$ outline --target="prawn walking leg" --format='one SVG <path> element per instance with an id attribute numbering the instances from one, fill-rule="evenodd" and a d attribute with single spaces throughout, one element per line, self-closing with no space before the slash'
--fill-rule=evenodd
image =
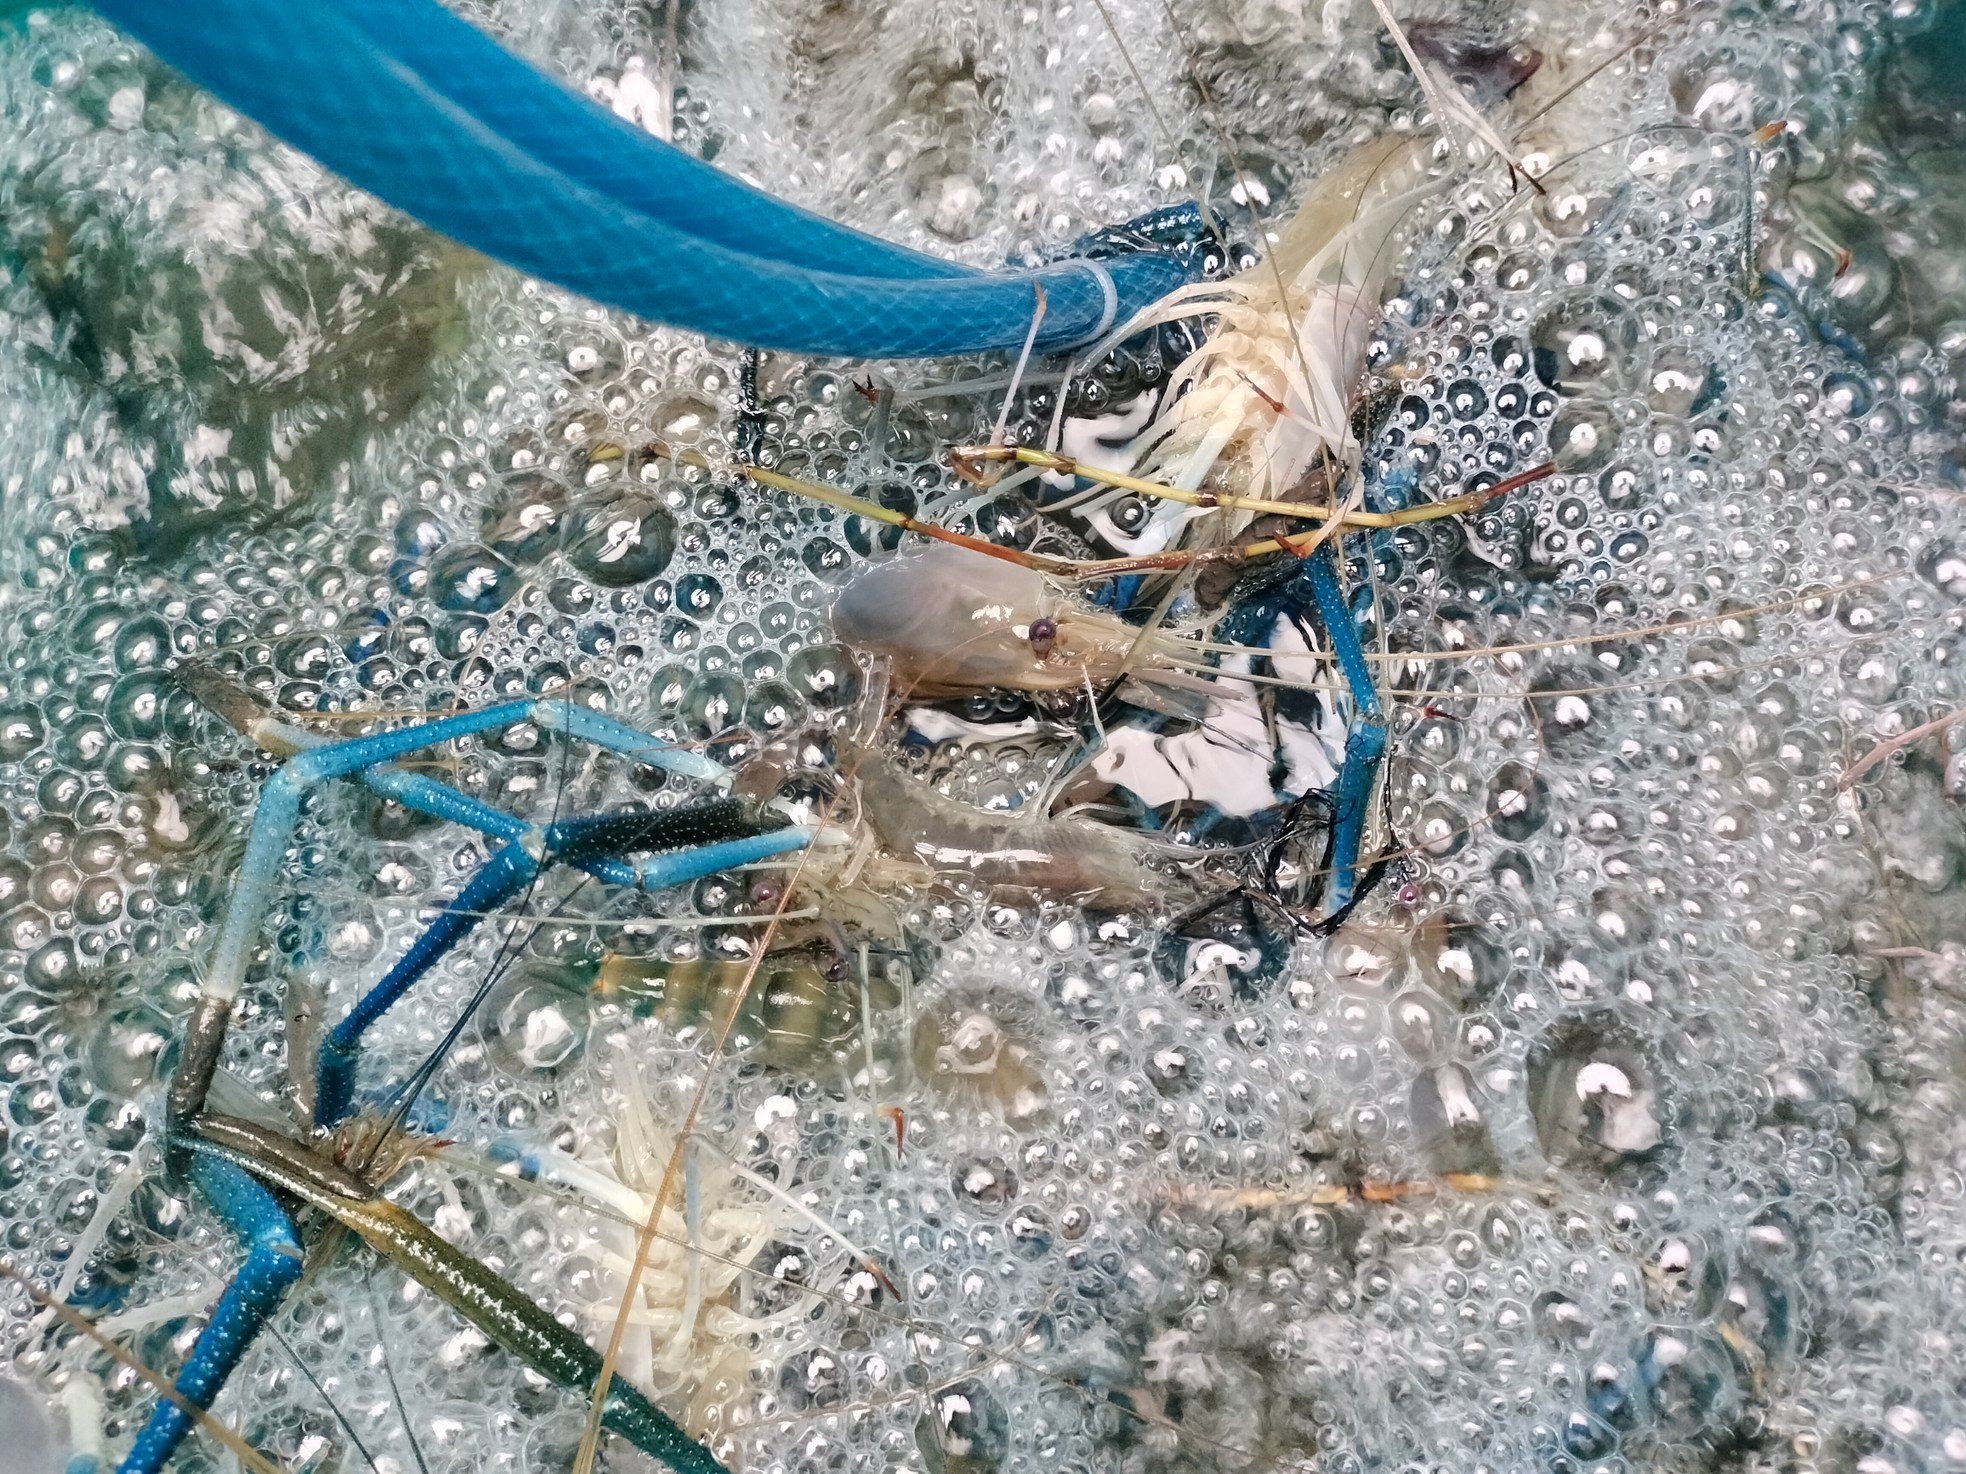
<path id="1" fill-rule="evenodd" d="M 585 1394 L 599 1375 L 601 1357 L 577 1332 L 559 1322 L 506 1281 L 444 1241 L 426 1225 L 352 1173 L 301 1144 L 241 1120 L 212 1115 L 201 1122 L 192 1149 L 202 1157 L 231 1166 L 334 1218 L 471 1322 L 491 1340 L 561 1387 Z M 630 1385 L 615 1378 L 602 1409 L 602 1423 L 680 1474 L 728 1474 L 722 1463 Z"/>
<path id="2" fill-rule="evenodd" d="M 806 847 L 817 832 L 811 827 L 773 824 L 749 801 L 724 796 L 665 811 L 629 810 L 614 814 L 557 821 L 515 837 L 493 854 L 404 955 L 324 1040 L 317 1059 L 316 1127 L 334 1126 L 349 1113 L 362 1036 L 486 915 L 518 895 L 552 863 L 579 865 L 598 858 L 654 851 L 628 869 L 634 882 L 650 890 L 663 888 Z"/>
<path id="3" fill-rule="evenodd" d="M 261 746 L 287 759 L 264 787 L 233 894 L 167 1099 L 166 1168 L 190 1181 L 245 1243 L 248 1256 L 195 1345 L 175 1385 L 182 1400 L 156 1408 L 122 1466 L 126 1474 L 158 1474 L 224 1384 L 301 1271 L 302 1244 L 282 1197 L 329 1212 L 446 1299 L 491 1337 L 561 1384 L 575 1389 L 592 1384 L 600 1356 L 503 1280 L 461 1256 L 362 1181 L 307 1147 L 203 1110 L 235 1001 L 307 792 L 335 778 L 353 779 L 413 809 L 475 828 L 499 843 L 492 855 L 404 955 L 331 1033 L 317 1056 L 317 1123 L 331 1126 L 349 1113 L 360 1050 L 367 1031 L 487 914 L 519 895 L 551 864 L 573 865 L 611 883 L 655 891 L 804 847 L 820 837 L 816 826 L 794 826 L 750 799 L 720 793 L 659 811 L 635 809 L 537 824 L 515 818 L 426 776 L 394 768 L 395 761 L 447 741 L 524 721 L 602 746 L 640 762 L 728 788 L 729 774 L 722 766 L 567 701 L 521 700 L 337 743 L 276 720 L 252 695 L 204 666 L 179 673 L 187 689 Z M 603 1408 L 603 1422 L 684 1474 L 711 1474 L 722 1466 L 669 1418 L 619 1382 Z"/>
<path id="4" fill-rule="evenodd" d="M 205 1411 L 300 1274 L 303 1263 L 300 1241 L 292 1221 L 272 1194 L 241 1167 L 220 1159 L 201 1157 L 193 1162 L 188 1172 L 196 1186 L 248 1248 L 247 1259 L 222 1296 L 174 1384 L 176 1392 L 190 1405 Z M 119 1474 L 158 1474 L 190 1430 L 193 1416 L 176 1402 L 164 1400 L 156 1408 L 119 1468 Z"/>
<path id="5" fill-rule="evenodd" d="M 537 699 L 511 702 L 402 729 L 324 745 L 304 743 L 263 788 L 241 866 L 239 880 L 226 913 L 167 1100 L 168 1121 L 178 1125 L 195 1117 L 203 1107 L 232 1005 L 243 987 L 253 943 L 266 912 L 306 792 L 329 781 L 385 770 L 380 791 L 428 811 L 472 825 L 508 843 L 522 841 L 530 827 L 429 780 L 387 769 L 396 760 L 459 737 L 476 735 L 524 722 L 588 740 L 651 766 L 696 777 L 724 778 L 723 767 L 568 701 Z M 633 869 L 607 863 L 600 877 L 616 883 L 640 883 Z M 292 729 L 276 723 L 282 730 L 267 735 L 267 745 L 293 751 Z"/>
<path id="6" fill-rule="evenodd" d="M 257 696 L 202 662 L 191 661 L 174 671 L 175 680 L 191 695 L 256 744 L 278 758 L 338 745 L 331 738 L 273 717 Z M 534 826 L 437 780 L 386 763 L 364 768 L 352 776 L 373 792 L 412 811 L 472 828 L 503 844 L 521 838 Z M 545 726 L 585 739 L 659 769 L 727 789 L 734 778 L 730 770 L 708 757 L 660 740 L 587 708 L 556 700 Z M 635 867 L 609 856 L 585 856 L 565 861 L 610 885 L 651 887 Z"/>
<path id="7" fill-rule="evenodd" d="M 1334 557 L 1328 547 L 1313 552 L 1305 569 L 1328 639 L 1351 693 L 1354 710 L 1333 800 L 1335 813 L 1329 851 L 1332 876 L 1326 895 L 1326 915 L 1336 913 L 1351 902 L 1357 884 L 1359 852 L 1380 764 L 1387 742 L 1386 721 L 1358 634 L 1355 618 L 1339 586 Z"/>

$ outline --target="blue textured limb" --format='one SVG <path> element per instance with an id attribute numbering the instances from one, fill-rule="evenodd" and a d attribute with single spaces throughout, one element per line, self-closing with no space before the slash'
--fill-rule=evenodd
<path id="1" fill-rule="evenodd" d="M 733 775 L 726 766 L 698 752 L 667 742 L 570 699 L 541 699 L 535 703 L 531 719 L 542 728 L 584 740 L 616 753 L 675 774 L 728 787 Z"/>
<path id="2" fill-rule="evenodd" d="M 653 892 L 802 849 L 812 843 L 818 831 L 814 826 L 795 826 L 766 833 L 648 856 L 635 863 L 636 881 L 642 888 Z"/>
<path id="3" fill-rule="evenodd" d="M 1355 618 L 1337 580 L 1335 558 L 1327 547 L 1318 550 L 1308 560 L 1307 573 L 1320 616 L 1351 694 L 1356 717 L 1383 721 L 1383 716 L 1377 693 L 1357 630 Z"/>
<path id="4" fill-rule="evenodd" d="M 205 998 L 229 1000 L 236 998 L 244 983 L 254 937 L 266 912 L 306 791 L 322 783 L 363 771 L 458 737 L 474 735 L 529 719 L 533 702 L 517 701 L 444 718 L 420 725 L 310 748 L 291 757 L 264 785 L 235 887 L 204 982 Z"/>
<path id="5" fill-rule="evenodd" d="M 1333 796 L 1335 813 L 1331 846 L 1332 877 L 1324 908 L 1327 915 L 1343 909 L 1353 898 L 1359 872 L 1358 859 L 1378 767 L 1387 745 L 1387 729 L 1380 718 L 1361 719 L 1347 734 L 1344 759 Z"/>
<path id="6" fill-rule="evenodd" d="M 293 1224 L 270 1191 L 233 1163 L 197 1154 L 189 1170 L 193 1182 L 248 1249 L 247 1258 L 215 1308 L 173 1386 L 181 1399 L 200 1410 L 208 1410 L 224 1383 L 303 1269 L 302 1249 Z M 164 1400 L 154 1411 L 119 1468 L 119 1474 L 158 1474 L 190 1430 L 194 1417 L 174 1401 Z"/>
<path id="7" fill-rule="evenodd" d="M 730 833 L 757 827 L 760 821 L 750 805 L 727 797 L 665 811 L 635 810 L 559 821 L 533 830 L 496 851 L 380 981 L 370 988 L 322 1041 L 317 1059 L 314 1124 L 329 1128 L 344 1118 L 350 1109 L 362 1040 L 367 1031 L 480 922 L 526 888 L 551 863 L 589 867 L 602 858 L 651 850 L 661 851 L 626 869 L 632 882 L 657 890 L 804 847 L 816 834 L 812 827 L 772 827 L 756 833 Z M 667 845 L 700 839 L 670 850 Z"/>
<path id="8" fill-rule="evenodd" d="M 489 838 L 506 843 L 519 837 L 532 828 L 530 824 L 425 776 L 386 766 L 362 771 L 358 776 L 373 792 L 402 804 L 407 809 L 478 830 Z M 612 886 L 632 886 L 638 883 L 635 868 L 619 860 L 596 858 L 579 862 L 579 867 Z"/>
<path id="9" fill-rule="evenodd" d="M 423 774 L 409 772 L 391 765 L 377 765 L 355 775 L 368 789 L 413 811 L 471 828 L 498 842 L 511 842 L 529 831 L 531 824 Z M 653 761 L 659 757 L 664 769 L 727 784 L 728 769 L 698 754 L 663 743 L 634 729 L 604 718 L 610 726 L 634 735 L 632 756 Z M 608 885 L 630 887 L 640 883 L 636 868 L 613 858 L 593 858 L 579 862 L 579 867 Z M 280 724 L 276 736 L 282 744 L 295 750 L 311 750 L 333 744 L 330 740 L 307 730 Z M 620 738 L 605 745 L 622 752 L 631 745 Z M 544 702 L 539 704 L 557 709 L 558 703 Z"/>
<path id="10" fill-rule="evenodd" d="M 378 792 L 426 812 L 472 825 L 510 844 L 530 827 L 436 781 L 392 769 L 389 764 L 419 750 L 524 721 L 591 740 L 657 769 L 728 781 L 728 771 L 703 756 L 666 744 L 566 699 L 527 699 L 437 719 L 415 726 L 338 742 L 324 742 L 314 734 L 263 717 L 240 724 L 261 743 L 295 754 L 264 784 L 233 894 L 228 905 L 167 1096 L 167 1120 L 172 1132 L 166 1158 L 174 1172 L 185 1165 L 174 1133 L 201 1113 L 222 1048 L 231 1006 L 243 987 L 255 938 L 266 912 L 306 792 L 325 781 L 359 776 Z M 613 885 L 639 884 L 639 872 L 604 850 L 591 849 L 572 861 Z"/>
<path id="11" fill-rule="evenodd" d="M 373 792 L 417 813 L 470 827 L 493 839 L 508 842 L 526 831 L 528 823 L 426 775 L 412 773 L 388 764 L 362 770 L 357 777 Z"/>
<path id="12" fill-rule="evenodd" d="M 519 893 L 539 875 L 543 862 L 521 841 L 514 841 L 495 852 L 385 976 L 358 1000 L 353 1010 L 328 1033 L 318 1052 L 314 1111 L 316 1128 L 332 1127 L 347 1116 L 352 1102 L 355 1075 L 363 1035 L 485 916 Z"/>
<path id="13" fill-rule="evenodd" d="M 1104 260 L 1083 256 L 1022 271 L 945 275 L 865 275 L 800 263 L 821 249 L 774 211 L 747 232 L 772 249 L 743 250 L 675 225 L 667 189 L 657 199 L 623 190 L 618 163 L 579 158 L 595 135 L 592 117 L 578 118 L 579 133 L 556 138 L 500 132 L 531 107 L 553 115 L 566 108 L 542 99 L 560 84 L 524 68 L 527 88 L 496 106 L 458 78 L 431 79 L 442 68 L 435 54 L 408 60 L 407 31 L 446 23 L 435 0 L 396 0 L 384 25 L 380 10 L 329 0 L 209 0 L 196 6 L 141 0 L 96 0 L 97 8 L 190 77 L 356 184 L 463 244 L 597 301 L 719 338 L 765 347 L 855 357 L 928 357 L 1021 347 L 1036 321 L 1035 349 L 1044 354 L 1082 347 L 1192 277 L 1190 262 L 1152 250 Z M 742 216 L 760 211 L 755 200 L 727 207 Z M 620 143 L 610 130 L 604 154 Z"/>
<path id="14" fill-rule="evenodd" d="M 447 741 L 524 722 L 586 738 L 648 765 L 687 776 L 724 778 L 728 772 L 703 756 L 665 743 L 571 701 L 527 698 L 398 729 L 316 746 L 296 739 L 296 729 L 278 724 L 280 739 L 302 748 L 269 779 L 263 790 L 239 876 L 203 988 L 207 997 L 235 999 L 243 983 L 253 939 L 267 908 L 305 791 L 324 782 L 363 774 Z M 387 795 L 415 801 L 415 807 L 479 827 L 496 837 L 515 836 L 508 826 L 518 822 L 431 779 L 385 773 L 376 780 Z M 627 880 L 619 871 L 604 878 Z"/>
<path id="15" fill-rule="evenodd" d="M 1335 812 L 1330 849 L 1331 881 L 1326 891 L 1325 914 L 1340 910 L 1351 901 L 1357 880 L 1359 852 L 1380 762 L 1386 747 L 1387 735 L 1383 711 L 1358 634 L 1355 618 L 1338 583 L 1335 560 L 1328 546 L 1311 553 L 1304 570 L 1334 654 L 1350 690 L 1354 710 L 1334 797 Z"/>

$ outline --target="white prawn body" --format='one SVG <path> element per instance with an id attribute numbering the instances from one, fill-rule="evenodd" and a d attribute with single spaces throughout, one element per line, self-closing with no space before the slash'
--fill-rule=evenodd
<path id="1" fill-rule="evenodd" d="M 1141 637 L 1141 630 L 1080 600 L 1037 571 L 948 544 L 935 544 L 868 565 L 843 587 L 832 610 L 835 634 L 850 645 L 888 658 L 895 690 L 910 698 L 933 699 L 991 689 L 1051 692 L 1103 687 L 1131 668 L 1128 661 Z M 1162 678 L 1156 667 L 1180 653 L 1178 636 L 1153 635 L 1142 653 L 1139 675 Z M 1034 639 L 1033 629 L 1047 621 L 1051 631 Z"/>
<path id="2" fill-rule="evenodd" d="M 1424 182 L 1430 146 L 1424 138 L 1394 134 L 1362 146 L 1326 178 L 1283 231 L 1269 257 L 1222 283 L 1177 291 L 1150 313 L 1152 321 L 1213 312 L 1220 322 L 1208 341 L 1177 368 L 1156 421 L 1142 434 L 1136 474 L 1191 490 L 1207 485 L 1238 494 L 1274 498 L 1286 493 L 1319 459 L 1355 460 L 1350 424 L 1351 406 L 1364 372 L 1366 349 L 1412 207 L 1431 186 Z"/>
<path id="3" fill-rule="evenodd" d="M 858 786 L 864 814 L 886 848 L 917 861 L 929 873 L 958 876 L 992 890 L 1008 888 L 1056 896 L 1072 896 L 1102 907 L 1122 909 L 1152 908 L 1192 889 L 1172 876 L 1158 873 L 1148 863 L 1156 856 L 1172 857 L 1177 853 L 1142 834 L 1075 818 L 1026 813 L 990 814 L 948 797 L 925 782 L 877 764 L 861 773 Z"/>
<path id="4" fill-rule="evenodd" d="M 1506 140 L 1436 65 L 1427 65 L 1374 0 L 1421 82 L 1437 126 L 1444 120 L 1448 133 L 1388 134 L 1362 144 L 1314 184 L 1306 201 L 1276 237 L 1268 257 L 1224 282 L 1180 289 L 1112 335 L 1114 341 L 1156 323 L 1213 312 L 1220 325 L 1175 371 L 1154 420 L 1108 467 L 1177 486 L 1281 500 L 1320 462 L 1332 462 L 1335 482 L 1359 460 L 1350 418 L 1365 375 L 1366 351 L 1420 204 L 1458 178 L 1463 164 L 1505 158 L 1514 184 L 1519 167 Z M 1588 63 L 1543 65 L 1540 51 L 1534 62 L 1511 71 L 1491 100 L 1513 92 L 1512 111 L 1540 138 L 1566 149 L 1592 104 L 1578 89 L 1576 73 Z M 1184 507 L 1166 520 L 1165 546 L 1202 512 Z M 1246 521 L 1225 514 L 1209 522 L 1211 537 L 1229 538 Z"/>

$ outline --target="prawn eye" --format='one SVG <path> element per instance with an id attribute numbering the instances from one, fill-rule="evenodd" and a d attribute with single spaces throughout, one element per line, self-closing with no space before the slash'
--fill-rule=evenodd
<path id="1" fill-rule="evenodd" d="M 1033 652 L 1037 659 L 1041 661 L 1047 658 L 1055 646 L 1058 633 L 1057 623 L 1049 618 L 1037 618 L 1030 623 L 1028 637 Z"/>

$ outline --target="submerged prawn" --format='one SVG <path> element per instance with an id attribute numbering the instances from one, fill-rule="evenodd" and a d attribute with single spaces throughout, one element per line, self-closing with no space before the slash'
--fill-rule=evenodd
<path id="1" fill-rule="evenodd" d="M 978 808 L 895 766 L 880 737 L 896 713 L 885 682 L 876 679 L 862 699 L 860 711 L 816 741 L 811 734 L 791 734 L 766 745 L 739 769 L 733 791 L 761 802 L 769 799 L 788 812 L 824 818 L 834 844 L 808 852 L 791 877 L 793 913 L 814 917 L 814 936 L 843 958 L 855 951 L 849 932 L 891 949 L 906 946 L 905 906 L 894 897 L 959 883 L 986 891 L 1077 900 L 1102 909 L 1162 912 L 1206 896 L 1212 886 L 1187 872 L 1198 852 L 1137 830 L 1114 827 L 1078 813 L 1054 813 L 1045 799 L 1007 810 Z"/>
<path id="2" fill-rule="evenodd" d="M 939 542 L 871 564 L 844 585 L 833 608 L 834 633 L 846 644 L 887 658 L 895 686 L 910 699 L 934 700 L 992 689 L 1054 694 L 1099 690 L 1128 675 L 1170 690 L 1212 691 L 1206 657 L 1219 648 L 1170 632 L 1143 629 L 1068 594 L 1041 572 Z"/>
<path id="3" fill-rule="evenodd" d="M 1320 466 L 1355 471 L 1360 449 L 1351 422 L 1365 374 L 1367 348 L 1421 203 L 1455 180 L 1435 164 L 1441 140 L 1432 132 L 1385 134 L 1359 145 L 1317 180 L 1306 199 L 1272 239 L 1266 257 L 1226 280 L 1200 283 L 1174 292 L 1109 335 L 1108 344 L 1158 325 L 1200 318 L 1215 320 L 1205 342 L 1179 364 L 1159 394 L 1098 420 L 1062 423 L 1055 447 L 1089 465 L 1138 476 L 1190 493 L 1205 486 L 1240 497 L 1289 499 Z M 1543 57 L 1530 46 L 1488 47 L 1450 25 L 1416 23 L 1403 29 L 1385 15 L 1440 125 L 1452 124 L 1507 160 L 1513 180 L 1519 169 L 1478 109 L 1502 100 L 1540 71 Z M 1139 554 L 1172 545 L 1205 509 L 1164 506 L 1128 534 L 1103 515 L 1103 496 L 1081 514 L 1108 541 Z M 1211 535 L 1228 536 L 1248 518 L 1229 513 L 1212 519 Z"/>
<path id="4" fill-rule="evenodd" d="M 1336 692 L 1315 694 L 1324 657 L 1301 622 L 1277 617 L 1262 633 L 1262 647 L 1216 642 L 1161 628 L 1144 629 L 1075 598 L 1035 571 L 941 544 L 873 564 L 845 585 L 834 607 L 834 629 L 843 642 L 889 661 L 892 680 L 905 699 L 934 700 L 998 688 L 1038 694 L 1103 693 L 1115 685 L 1130 703 L 1196 721 L 1194 728 L 1169 737 L 1130 724 L 1108 727 L 1088 765 L 1090 776 L 1133 793 L 1149 808 L 1197 800 L 1226 815 L 1249 816 L 1334 782 L 1347 728 L 1348 699 Z M 1299 692 L 1288 713 L 1266 711 L 1259 692 L 1268 684 Z M 983 849 L 968 839 L 950 848 Z M 1275 788 L 1280 763 L 1285 795 Z"/>
<path id="5" fill-rule="evenodd" d="M 1182 852 L 1143 833 L 1115 828 L 1081 818 L 1018 812 L 1007 814 L 984 811 L 942 794 L 931 785 L 879 763 L 869 763 L 857 778 L 862 811 L 874 836 L 891 853 L 911 858 L 932 874 L 960 876 L 991 890 L 1011 889 L 1074 898 L 1101 910 L 1158 910 L 1199 894 L 1194 881 L 1155 868 L 1154 861 L 1176 857 Z"/>
<path id="6" fill-rule="evenodd" d="M 869 750 L 840 766 L 848 805 L 858 813 L 861 854 L 880 867 L 884 885 L 934 885 L 957 881 L 990 892 L 1075 900 L 1094 909 L 1160 916 L 1203 910 L 1248 878 L 1248 867 L 1288 832 L 1324 828 L 1275 791 L 1279 773 L 1294 794 L 1328 787 L 1336 776 L 1327 749 L 1343 746 L 1344 725 L 1328 703 L 1322 708 L 1331 730 L 1313 730 L 1261 710 L 1249 672 L 1225 669 L 1217 681 L 1205 684 L 1179 670 L 1157 673 L 1189 680 L 1208 693 L 1202 725 L 1166 737 L 1133 727 L 1114 727 L 1055 774 L 1048 793 L 1011 810 L 981 809 L 895 766 L 884 754 Z M 969 674 L 1043 691 L 1085 686 L 1087 666 L 1074 667 L 1068 677 L 1018 643 L 1023 637 L 1004 634 Z M 1162 833 L 1086 813 L 1089 804 L 1111 813 L 1141 808 L 1254 821 L 1234 827 L 1232 843 Z M 1140 631 L 1093 610 L 1083 614 L 1097 631 L 1107 618 L 1123 638 L 1092 640 L 1093 654 L 1114 662 Z M 903 642 L 872 647 L 918 677 L 936 658 L 932 649 Z M 816 884 L 844 853 L 849 874 L 862 860 L 838 849 L 807 864 L 807 876 Z M 829 915 L 831 902 L 806 897 L 801 902 Z M 1301 653 L 1274 659 L 1311 662 L 1318 657 Z M 969 694 L 979 688 L 948 682 L 946 688 Z"/>
<path id="7" fill-rule="evenodd" d="M 1281 497 L 1322 458 L 1350 459 L 1352 403 L 1364 373 L 1366 351 L 1413 207 L 1437 186 L 1429 177 L 1430 139 L 1390 134 L 1359 148 L 1324 180 L 1282 231 L 1267 259 L 1220 284 L 1178 291 L 1153 309 L 1151 321 L 1208 313 L 1220 319 L 1218 329 L 1174 373 L 1163 401 L 1166 407 L 1140 438 L 1145 450 L 1134 470 L 1186 490 L 1197 489 L 1219 468 L 1238 494 Z"/>

